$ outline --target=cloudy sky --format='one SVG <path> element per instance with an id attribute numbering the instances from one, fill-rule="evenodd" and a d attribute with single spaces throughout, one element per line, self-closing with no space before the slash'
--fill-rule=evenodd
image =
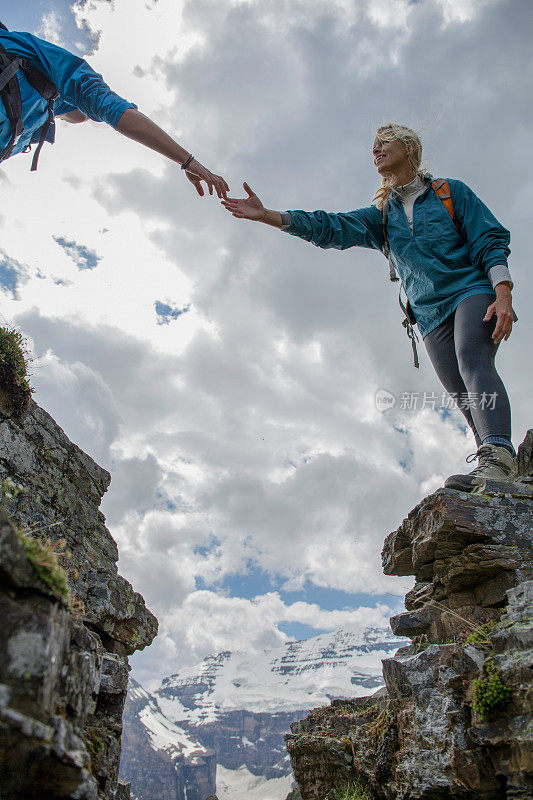
<path id="1" fill-rule="evenodd" d="M 383 541 L 416 503 L 464 466 L 464 457 L 476 448 L 459 412 L 441 407 L 442 390 L 421 344 L 421 370 L 415 371 L 386 262 L 380 254 L 362 250 L 322 251 L 276 230 L 232 218 L 213 198 L 199 198 L 178 168 L 99 123 L 72 126 L 59 122 L 56 146 L 44 149 L 37 174 L 29 174 L 29 157 L 14 157 L 0 169 L 0 312 L 26 334 L 33 348 L 32 378 L 36 401 L 49 411 L 71 438 L 113 474 L 102 508 L 120 548 L 120 569 L 159 617 L 161 634 L 151 648 L 133 658 L 135 677 L 146 682 L 222 649 L 253 650 L 344 626 L 382 625 L 401 608 L 410 579 L 384 578 L 379 560 Z M 533 187 L 529 162 L 532 135 L 530 35 L 533 13 L 531 0 L 95 0 L 0 0 L 0 16 L 11 29 L 29 30 L 85 56 L 117 93 L 133 101 L 211 169 L 225 175 L 235 196 L 245 178 L 270 208 L 346 210 L 369 204 L 378 182 L 370 154 L 374 128 L 390 118 L 420 130 L 432 174 L 461 178 L 480 195 L 512 233 L 511 269 L 519 324 L 499 354 L 499 367 L 512 399 L 515 446 L 531 425 L 529 372 L 524 369 L 531 336 L 530 222 Z M 382 413 L 374 400 L 380 388 L 397 396 L 395 408 Z M 401 408 L 401 393 L 419 393 L 416 408 Z"/>

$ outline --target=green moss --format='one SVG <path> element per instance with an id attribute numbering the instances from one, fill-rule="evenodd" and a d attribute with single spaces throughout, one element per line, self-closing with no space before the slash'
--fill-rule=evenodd
<path id="1" fill-rule="evenodd" d="M 492 651 L 493 647 L 492 642 L 490 639 L 490 634 L 499 620 L 495 619 L 477 626 L 473 632 L 466 636 L 465 643 L 477 646 L 488 651 Z"/>
<path id="2" fill-rule="evenodd" d="M 13 413 L 21 415 L 28 407 L 31 396 L 33 390 L 29 383 L 27 372 L 29 356 L 25 340 L 21 333 L 13 328 L 7 327 L 0 327 L 0 389 L 6 396 Z"/>
<path id="3" fill-rule="evenodd" d="M 473 699 L 471 704 L 472 708 L 482 722 L 486 722 L 492 715 L 494 711 L 505 707 L 510 701 L 512 694 L 512 689 L 505 684 L 497 670 L 493 659 L 489 658 L 484 665 L 484 675 L 474 680 L 473 685 Z"/>
<path id="4" fill-rule="evenodd" d="M 59 563 L 58 558 L 61 553 L 60 549 L 64 544 L 64 539 L 52 544 L 47 540 L 39 540 L 23 532 L 15 526 L 15 530 L 28 558 L 39 576 L 55 594 L 66 600 L 69 600 L 69 587 L 66 572 Z"/>
<path id="5" fill-rule="evenodd" d="M 88 744 L 90 741 L 90 747 L 91 751 L 95 754 L 99 752 L 103 747 L 103 742 L 101 738 L 95 735 L 92 739 L 88 740 Z"/>
<path id="6" fill-rule="evenodd" d="M 84 738 L 90 759 L 91 765 L 91 770 L 94 775 L 97 775 L 100 767 L 100 760 L 105 754 L 104 750 L 105 746 L 105 743 L 101 735 L 102 732 L 100 728 L 85 730 L 84 734 Z"/>

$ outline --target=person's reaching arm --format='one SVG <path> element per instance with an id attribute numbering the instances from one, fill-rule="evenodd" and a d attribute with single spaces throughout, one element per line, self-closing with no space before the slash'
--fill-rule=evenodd
<path id="1" fill-rule="evenodd" d="M 117 123 L 116 130 L 131 139 L 159 153 L 169 159 L 181 165 L 188 163 L 185 169 L 187 178 L 192 182 L 201 197 L 204 193 L 201 181 L 205 181 L 211 195 L 215 189 L 219 198 L 225 197 L 229 188 L 225 180 L 220 176 L 213 174 L 194 158 L 190 159 L 191 154 L 187 151 L 147 117 L 136 109 L 126 109 Z"/>
<path id="2" fill-rule="evenodd" d="M 98 122 L 105 122 L 125 135 L 158 152 L 181 165 L 188 160 L 190 154 L 150 120 L 138 111 L 134 103 L 128 102 L 110 89 L 101 77 L 85 60 L 58 46 L 25 32 L 8 32 L 4 46 L 11 52 L 23 58 L 49 78 L 58 90 L 60 97 L 56 104 L 59 116 L 64 115 L 71 122 L 82 122 L 82 116 Z M 223 178 L 212 173 L 195 160 L 191 160 L 186 169 L 187 175 L 201 196 L 204 192 L 200 181 L 205 181 L 211 195 L 214 188 L 220 197 L 225 196 L 228 187 Z M 76 112 L 75 117 L 68 118 Z"/>
<path id="3" fill-rule="evenodd" d="M 374 206 L 343 213 L 334 213 L 322 211 L 307 212 L 298 210 L 282 212 L 266 209 L 261 201 L 245 182 L 244 187 L 248 197 L 240 199 L 227 197 L 221 202 L 235 218 L 261 222 L 286 231 L 292 235 L 297 236 L 322 248 L 344 249 L 349 247 L 358 246 L 381 250 L 383 246 L 382 217 L 381 212 Z"/>

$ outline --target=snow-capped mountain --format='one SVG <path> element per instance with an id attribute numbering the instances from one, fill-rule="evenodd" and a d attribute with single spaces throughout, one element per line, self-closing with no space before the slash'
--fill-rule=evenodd
<path id="1" fill-rule="evenodd" d="M 144 800 L 200 800 L 215 789 L 206 790 L 214 778 L 212 767 L 216 755 L 218 789 L 226 797 L 244 793 L 279 800 L 286 796 L 291 779 L 291 769 L 283 738 L 293 721 L 299 720 L 312 708 L 327 704 L 334 698 L 354 697 L 373 693 L 382 686 L 381 660 L 393 654 L 405 641 L 394 637 L 390 630 L 370 628 L 361 633 L 340 630 L 254 654 L 224 652 L 206 658 L 194 667 L 185 668 L 163 680 L 152 696 L 133 681 L 129 690 L 124 723 L 122 777 L 132 782 L 132 793 Z M 174 789 L 168 767 L 169 757 L 174 760 Z"/>
<path id="2" fill-rule="evenodd" d="M 237 652 L 225 652 L 205 658 L 200 664 L 184 669 L 164 679 L 155 693 L 161 708 L 171 720 L 199 725 L 215 721 L 221 714 L 238 710 L 272 714 L 305 710 L 327 703 L 334 697 L 354 697 L 370 693 L 382 686 L 381 660 L 391 655 L 404 641 L 396 638 L 389 630 L 368 628 L 362 634 L 343 630 L 324 634 L 306 640 L 287 643 L 281 647 L 253 655 Z"/>
<path id="3" fill-rule="evenodd" d="M 121 777 L 132 782 L 133 796 L 147 800 L 201 800 L 215 792 L 216 758 L 213 750 L 201 744 L 197 737 L 171 722 L 162 713 L 155 698 L 151 695 L 134 679 L 130 678 L 123 719 L 122 754 L 120 769 Z"/>

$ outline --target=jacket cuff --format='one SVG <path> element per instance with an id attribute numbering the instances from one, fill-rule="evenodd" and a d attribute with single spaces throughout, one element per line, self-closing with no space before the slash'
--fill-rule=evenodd
<path id="1" fill-rule="evenodd" d="M 511 284 L 511 290 L 513 287 L 513 283 L 508 267 L 505 265 L 502 264 L 493 266 L 489 269 L 487 274 L 492 284 L 493 288 L 499 283 L 503 281 L 509 281 Z"/>

